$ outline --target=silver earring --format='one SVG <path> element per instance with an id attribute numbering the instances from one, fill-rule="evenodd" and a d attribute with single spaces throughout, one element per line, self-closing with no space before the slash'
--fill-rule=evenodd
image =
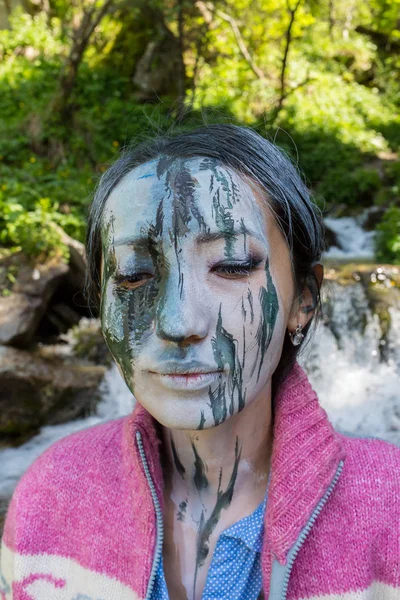
<path id="1" fill-rule="evenodd" d="M 304 334 L 302 332 L 302 325 L 300 324 L 299 323 L 295 331 L 296 332 L 290 332 L 289 334 L 293 345 L 296 346 L 300 345 L 304 338 Z"/>

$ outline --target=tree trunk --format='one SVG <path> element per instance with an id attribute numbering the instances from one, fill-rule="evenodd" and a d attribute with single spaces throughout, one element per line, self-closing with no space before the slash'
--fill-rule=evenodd
<path id="1" fill-rule="evenodd" d="M 12 8 L 11 5 L 11 0 L 3 0 L 4 5 L 7 16 L 8 17 L 10 16 Z"/>
<path id="2" fill-rule="evenodd" d="M 178 33 L 179 59 L 179 66 L 178 81 L 177 116 L 178 122 L 183 118 L 185 110 L 186 72 L 186 68 L 184 58 L 184 0 L 178 0 Z"/>
<path id="3" fill-rule="evenodd" d="M 330 40 L 333 41 L 334 35 L 335 18 L 334 17 L 334 0 L 329 0 L 328 16 L 329 24 L 329 32 Z"/>
<path id="4" fill-rule="evenodd" d="M 72 113 L 72 107 L 70 101 L 73 90 L 74 89 L 80 65 L 91 38 L 95 30 L 105 15 L 109 12 L 115 0 L 105 0 L 103 6 L 97 10 L 94 5 L 89 9 L 84 11 L 80 24 L 74 32 L 72 46 L 69 55 L 66 60 L 61 73 L 57 90 L 52 105 L 52 113 L 57 115 L 62 121 L 67 122 L 71 119 Z"/>
<path id="5" fill-rule="evenodd" d="M 295 7 L 293 9 L 291 8 L 288 0 L 287 2 L 287 6 L 290 14 L 290 18 L 288 26 L 285 37 L 285 45 L 280 76 L 280 94 L 276 111 L 274 118 L 275 120 L 282 107 L 284 99 L 287 95 L 286 88 L 286 75 L 287 71 L 288 57 L 292 40 L 292 31 L 297 11 L 301 3 L 301 0 L 297 0 Z"/>

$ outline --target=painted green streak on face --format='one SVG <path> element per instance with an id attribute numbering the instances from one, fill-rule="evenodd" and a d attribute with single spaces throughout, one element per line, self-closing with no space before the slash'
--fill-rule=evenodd
<path id="1" fill-rule="evenodd" d="M 184 276 L 181 268 L 180 249 L 180 241 L 190 230 L 189 223 L 193 218 L 197 223 L 200 231 L 205 232 L 209 231 L 204 218 L 199 211 L 197 188 L 198 184 L 196 179 L 191 174 L 187 161 L 166 156 L 162 156 L 159 161 L 157 167 L 157 174 L 159 178 L 165 176 L 165 191 L 166 197 L 172 197 L 170 210 L 172 214 L 172 230 L 170 235 L 174 245 L 174 249 L 178 267 L 178 277 L 179 295 L 181 299 L 183 295 L 183 290 Z"/>
<path id="2" fill-rule="evenodd" d="M 212 196 L 213 215 L 217 228 L 225 234 L 225 244 L 224 253 L 227 258 L 233 257 L 234 243 L 234 239 L 233 235 L 234 229 L 234 220 L 230 210 L 233 206 L 233 204 L 240 201 L 240 196 L 239 189 L 232 177 L 231 173 L 227 171 L 219 165 L 217 159 L 207 158 L 200 163 L 199 170 L 210 170 L 211 172 L 209 191 Z M 223 193 L 223 199 L 227 206 L 223 206 L 221 198 L 221 190 Z M 219 186 L 214 186 L 216 182 Z"/>
<path id="3" fill-rule="evenodd" d="M 225 244 L 224 253 L 227 258 L 232 258 L 234 249 L 234 219 L 232 218 L 231 211 L 221 204 L 220 197 L 220 192 L 218 189 L 212 200 L 214 213 L 214 217 L 217 228 L 225 234 Z"/>
<path id="4" fill-rule="evenodd" d="M 196 489 L 199 493 L 208 487 L 208 480 L 206 476 L 206 466 L 204 462 L 199 455 L 195 446 L 192 442 L 192 449 L 195 457 L 194 468 L 195 468 L 194 475 L 194 481 Z"/>
<path id="5" fill-rule="evenodd" d="M 118 265 L 115 257 L 113 224 L 114 220 L 112 216 L 103 231 L 103 247 L 104 263 L 102 291 L 102 322 L 104 336 L 112 354 L 120 366 L 129 388 L 133 379 L 133 367 L 135 358 L 146 336 L 150 334 L 151 324 L 155 317 L 157 307 L 158 314 L 162 314 L 166 298 L 165 287 L 165 278 L 161 276 L 170 269 L 160 243 L 162 237 L 165 217 L 164 212 L 164 200 L 173 197 L 169 209 L 172 221 L 172 232 L 179 273 L 179 295 L 183 294 L 183 275 L 181 268 L 179 253 L 180 240 L 189 230 L 190 219 L 195 218 L 203 232 L 207 231 L 206 223 L 199 211 L 196 194 L 196 180 L 192 177 L 185 161 L 161 157 L 156 167 L 158 181 L 165 175 L 165 189 L 157 208 L 155 222 L 149 224 L 147 232 L 149 253 L 152 259 L 155 275 L 152 279 L 135 289 L 114 286 L 111 293 L 114 301 L 110 302 L 110 292 L 108 292 L 108 304 L 105 308 L 106 289 L 110 281 L 115 275 Z M 143 228 L 141 233 L 147 235 Z M 158 182 L 153 189 L 157 189 Z"/>
<path id="6" fill-rule="evenodd" d="M 248 289 L 247 298 L 249 303 L 250 309 L 250 323 L 253 323 L 254 318 L 253 299 L 252 293 L 250 289 Z"/>
<path id="7" fill-rule="evenodd" d="M 229 208 L 232 208 L 234 203 L 240 201 L 240 197 L 239 188 L 233 179 L 232 174 L 228 171 L 214 158 L 205 158 L 200 165 L 199 170 L 211 170 L 213 177 L 210 183 L 210 192 L 212 192 L 215 180 L 219 184 L 226 195 Z"/>
<path id="8" fill-rule="evenodd" d="M 244 252 L 247 252 L 247 229 L 245 225 L 243 217 L 240 220 L 239 232 L 243 233 L 243 248 Z"/>
<path id="9" fill-rule="evenodd" d="M 126 351 L 126 338 L 127 334 L 126 327 L 127 323 L 126 314 L 126 308 L 119 295 L 115 295 L 115 299 L 114 304 L 110 303 L 106 306 L 105 300 L 106 296 L 106 289 L 110 278 L 114 276 L 118 265 L 115 252 L 114 241 L 114 218 L 112 214 L 106 227 L 102 228 L 103 266 L 101 292 L 100 312 L 101 316 L 103 334 L 108 347 L 111 353 L 117 360 L 126 381 L 131 381 L 133 372 L 132 363 L 129 356 Z"/>
<path id="10" fill-rule="evenodd" d="M 160 268 L 163 264 L 164 258 L 162 252 L 158 250 L 154 240 L 162 233 L 162 203 L 160 203 L 157 213 L 156 223 L 148 229 L 148 245 L 155 269 L 155 277 L 144 284 L 135 289 L 128 289 L 111 283 L 111 291 L 107 291 L 111 280 L 115 277 L 118 267 L 115 251 L 114 238 L 114 219 L 112 215 L 102 231 L 102 242 L 104 259 L 103 264 L 101 304 L 101 314 L 103 335 L 112 355 L 121 368 L 125 381 L 133 393 L 132 384 L 134 372 L 135 357 L 146 334 L 149 334 L 155 310 L 155 304 L 160 292 Z M 113 301 L 108 297 L 111 293 Z"/>
<path id="11" fill-rule="evenodd" d="M 206 521 L 204 510 L 202 511 L 198 530 L 196 549 L 196 564 L 193 589 L 193 597 L 195 597 L 196 584 L 198 571 L 204 564 L 209 552 L 209 540 L 211 535 L 219 521 L 222 510 L 228 508 L 232 500 L 233 494 L 238 472 L 238 467 L 241 455 L 241 448 L 239 448 L 239 441 L 236 437 L 235 450 L 235 454 L 234 465 L 228 485 L 225 491 L 221 491 L 222 470 L 220 473 L 219 484 L 217 494 L 217 499 L 215 505 L 209 518 Z"/>
<path id="12" fill-rule="evenodd" d="M 246 313 L 247 315 L 246 310 L 244 304 L 244 299 L 242 296 L 241 303 L 241 308 L 243 320 L 246 321 Z"/>
<path id="13" fill-rule="evenodd" d="M 208 392 L 215 425 L 219 424 L 225 420 L 227 415 L 227 409 L 225 392 L 226 384 L 219 382 L 217 388 L 212 392 L 210 387 Z"/>
<path id="14" fill-rule="evenodd" d="M 261 287 L 259 293 L 259 298 L 261 306 L 261 316 L 256 335 L 256 339 L 258 344 L 257 356 L 253 368 L 252 375 L 259 357 L 259 366 L 257 376 L 257 382 L 259 378 L 265 354 L 269 346 L 273 333 L 279 309 L 279 303 L 277 293 L 272 278 L 269 267 L 269 261 L 267 258 L 265 265 L 266 278 L 267 288 Z"/>
<path id="15" fill-rule="evenodd" d="M 227 365 L 229 370 L 228 389 L 228 393 L 230 401 L 229 408 L 230 416 L 234 411 L 234 397 L 236 391 L 238 398 L 238 409 L 239 413 L 245 407 L 245 397 L 246 393 L 243 389 L 243 366 L 237 354 L 237 342 L 229 332 L 225 330 L 222 325 L 221 304 L 220 306 L 215 337 L 212 338 L 212 347 L 215 360 L 219 369 L 223 370 Z M 210 401 L 214 419 L 216 425 L 224 421 L 227 415 L 227 407 L 226 388 L 225 383 L 219 383 L 217 389 L 213 392 L 209 391 Z"/>

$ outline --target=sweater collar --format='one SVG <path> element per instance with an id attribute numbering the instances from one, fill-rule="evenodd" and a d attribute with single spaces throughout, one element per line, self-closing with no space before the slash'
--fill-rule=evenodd
<path id="1" fill-rule="evenodd" d="M 286 555 L 332 481 L 340 461 L 344 459 L 344 453 L 339 437 L 336 433 L 301 367 L 297 363 L 281 386 L 275 400 L 275 420 L 273 430 L 273 443 L 268 501 L 264 518 L 264 549 L 267 544 L 279 562 L 284 564 Z M 135 437 L 137 431 L 141 433 L 145 454 L 161 507 L 163 506 L 163 479 L 159 449 L 160 443 L 155 420 L 141 405 L 137 404 L 132 414 L 125 419 L 124 452 L 130 454 L 129 461 L 133 461 L 132 469 L 135 474 L 142 474 L 141 481 L 137 481 L 138 505 L 143 506 L 141 500 L 152 504 Z"/>
<path id="2" fill-rule="evenodd" d="M 271 476 L 265 520 L 265 530 L 264 545 L 268 544 L 278 561 L 283 564 L 290 549 L 334 478 L 339 462 L 346 457 L 339 437 L 333 428 L 324 409 L 320 406 L 316 394 L 301 367 L 296 363 L 290 374 L 282 385 L 275 400 L 275 413 L 274 434 L 271 462 Z"/>

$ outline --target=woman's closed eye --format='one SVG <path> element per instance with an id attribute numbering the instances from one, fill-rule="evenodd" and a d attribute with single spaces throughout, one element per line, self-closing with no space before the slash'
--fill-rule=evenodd
<path id="1" fill-rule="evenodd" d="M 211 268 L 211 271 L 217 273 L 218 275 L 228 279 L 238 279 L 243 277 L 247 277 L 263 262 L 263 258 L 250 258 L 250 259 L 243 261 L 224 263 L 218 263 Z M 114 280 L 115 287 L 119 289 L 132 290 L 142 286 L 153 278 L 154 274 L 147 271 L 139 272 L 126 274 L 120 273 L 115 275 Z"/>
<path id="2" fill-rule="evenodd" d="M 114 278 L 114 283 L 117 288 L 128 289 L 134 289 L 144 284 L 154 276 L 152 273 L 146 272 L 137 272 L 139 273 L 125 274 L 117 274 Z"/>
<path id="3" fill-rule="evenodd" d="M 256 267 L 262 263 L 263 259 L 258 259 L 252 258 L 252 259 L 245 261 L 233 263 L 220 263 L 216 265 L 211 270 L 227 278 L 237 278 L 249 276 Z"/>

